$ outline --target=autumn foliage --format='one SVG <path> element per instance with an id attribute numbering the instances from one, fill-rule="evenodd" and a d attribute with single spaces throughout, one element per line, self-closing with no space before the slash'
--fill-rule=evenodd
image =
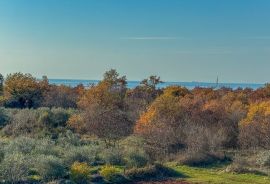
<path id="1" fill-rule="evenodd" d="M 5 79 L 0 75 L 0 105 L 10 108 L 37 108 L 44 107 L 53 108 L 76 109 L 76 113 L 72 113 L 66 123 L 59 125 L 81 135 L 85 135 L 102 139 L 109 145 L 113 145 L 118 141 L 132 134 L 144 139 L 148 151 L 163 152 L 167 154 L 178 152 L 184 150 L 188 150 L 201 149 L 210 151 L 222 149 L 249 148 L 253 147 L 270 148 L 270 85 L 257 89 L 232 89 L 223 87 L 218 89 L 197 87 L 193 89 L 177 86 L 171 86 L 164 88 L 160 88 L 161 79 L 156 76 L 151 76 L 143 80 L 137 87 L 130 89 L 127 88 L 127 80 L 125 76 L 120 76 L 115 69 L 105 72 L 102 80 L 96 85 L 91 85 L 87 87 L 80 85 L 74 87 L 50 84 L 48 78 L 37 79 L 30 74 L 16 73 L 8 75 Z M 27 124 L 27 128 L 33 126 Z"/>

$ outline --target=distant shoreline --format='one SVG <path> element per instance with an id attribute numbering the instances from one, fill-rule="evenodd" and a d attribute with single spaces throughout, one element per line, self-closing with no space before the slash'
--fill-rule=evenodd
<path id="1" fill-rule="evenodd" d="M 49 83 L 51 84 L 60 85 L 64 85 L 74 87 L 80 84 L 83 84 L 84 86 L 88 86 L 92 84 L 96 84 L 101 80 L 88 80 L 70 79 L 49 79 Z M 181 86 L 183 86 L 189 89 L 192 89 L 196 87 L 216 87 L 216 83 L 212 82 L 198 82 L 192 81 L 194 82 L 165 82 L 161 84 L 158 85 L 159 88 L 161 88 L 174 85 Z M 219 83 L 218 86 L 218 88 L 223 87 L 228 87 L 233 89 L 242 88 L 248 88 L 257 89 L 264 86 L 266 84 L 248 83 Z M 126 81 L 128 82 L 127 86 L 129 87 L 127 88 L 134 88 L 139 85 L 140 85 L 140 81 Z"/>

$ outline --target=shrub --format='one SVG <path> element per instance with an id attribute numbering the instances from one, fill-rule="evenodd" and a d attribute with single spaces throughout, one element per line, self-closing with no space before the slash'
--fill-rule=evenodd
<path id="1" fill-rule="evenodd" d="M 10 153 L 16 152 L 26 154 L 35 154 L 54 155 L 58 155 L 58 151 L 56 149 L 54 142 L 46 138 L 40 139 L 35 139 L 27 137 L 19 137 L 7 142 L 7 143 L 3 148 L 5 152 Z"/>
<path id="2" fill-rule="evenodd" d="M 71 165 L 75 162 L 85 162 L 91 165 L 94 165 L 97 159 L 97 154 L 95 148 L 93 148 L 90 146 L 76 146 L 78 147 L 73 146 L 68 149 L 70 150 L 64 150 L 66 151 L 64 154 L 64 164 L 69 167 Z"/>
<path id="3" fill-rule="evenodd" d="M 147 158 L 146 154 L 140 152 L 132 151 L 131 152 L 127 154 L 126 161 L 126 165 L 129 167 L 143 167 L 147 165 L 148 161 L 148 156 Z"/>
<path id="4" fill-rule="evenodd" d="M 61 180 L 55 180 L 45 183 L 48 184 L 75 184 L 75 183 L 69 180 L 65 180 L 59 179 Z"/>
<path id="5" fill-rule="evenodd" d="M 225 170 L 226 172 L 240 174 L 245 174 L 249 173 L 254 174 L 258 174 L 262 175 L 262 173 L 256 170 L 254 170 L 250 168 L 246 167 L 242 165 L 236 164 L 232 164 L 228 166 Z"/>
<path id="6" fill-rule="evenodd" d="M 59 134 L 57 141 L 57 144 L 62 147 L 67 147 L 71 145 L 73 146 L 77 146 L 81 145 L 81 142 L 80 137 L 69 130 L 63 133 Z"/>
<path id="7" fill-rule="evenodd" d="M 46 138 L 41 139 L 35 140 L 36 144 L 34 149 L 33 149 L 31 153 L 33 154 L 46 155 L 52 155 L 56 156 L 60 154 L 59 151 L 56 146 L 54 141 L 51 140 Z"/>
<path id="8" fill-rule="evenodd" d="M 58 158 L 54 156 L 51 156 L 41 155 L 36 158 L 35 167 L 36 170 L 43 179 L 43 180 L 48 181 L 55 179 L 59 179 L 64 177 L 65 175 L 66 177 L 66 170 L 61 160 Z"/>
<path id="9" fill-rule="evenodd" d="M 155 179 L 164 179 L 166 178 L 180 176 L 180 174 L 174 170 L 166 167 L 160 164 L 157 164 L 149 166 L 142 168 L 134 168 L 126 171 L 125 174 L 127 177 L 128 178 L 133 181 L 145 181 Z"/>
<path id="10" fill-rule="evenodd" d="M 30 154 L 32 150 L 34 150 L 36 145 L 38 145 L 34 139 L 27 137 L 17 137 L 17 138 L 9 142 L 9 144 L 5 147 L 5 151 L 9 153 L 13 153 L 16 152 L 24 154 Z"/>
<path id="11" fill-rule="evenodd" d="M 251 168 L 246 159 L 241 158 L 243 157 L 237 156 L 233 161 L 233 163 L 226 167 L 225 172 L 227 172 L 239 174 L 248 174 L 246 173 L 261 175 L 266 175 L 266 174 L 256 169 L 252 168 Z"/>
<path id="12" fill-rule="evenodd" d="M 268 150 L 266 151 L 261 152 L 263 153 L 258 154 L 257 159 L 257 164 L 260 164 L 258 165 L 263 166 L 270 167 L 270 151 Z"/>
<path id="13" fill-rule="evenodd" d="M 101 156 L 100 154 L 102 160 L 107 164 L 112 165 L 123 165 L 124 162 L 122 153 L 120 149 L 113 147 L 112 148 L 104 149 L 101 154 Z"/>
<path id="14" fill-rule="evenodd" d="M 54 126 L 65 126 L 66 124 L 66 123 L 71 115 L 72 111 L 70 110 L 66 110 L 62 108 L 53 108 L 51 111 L 53 115 L 52 119 L 54 123 Z"/>
<path id="15" fill-rule="evenodd" d="M 14 113 L 11 117 L 11 118 L 8 124 L 5 126 L 3 130 L 6 135 L 11 136 L 34 135 L 40 132 L 40 130 L 44 128 L 38 121 L 39 114 L 38 114 L 36 110 L 28 109 L 22 109 L 24 110 L 19 110 L 15 112 Z"/>
<path id="16" fill-rule="evenodd" d="M 3 160 L 5 155 L 5 153 L 1 148 L 0 150 L 0 164 Z"/>
<path id="17" fill-rule="evenodd" d="M 110 180 L 111 177 L 116 174 L 119 174 L 119 170 L 115 167 L 114 166 L 106 165 L 107 166 L 103 166 L 100 171 L 100 175 L 106 179 L 106 180 Z"/>
<path id="18" fill-rule="evenodd" d="M 41 108 L 39 109 L 38 110 L 40 115 L 39 120 L 42 124 L 43 124 L 50 127 L 54 127 L 65 126 L 69 118 L 72 113 L 72 110 L 68 110 L 61 108 L 54 108 L 50 109 L 48 108 Z"/>
<path id="19" fill-rule="evenodd" d="M 87 163 L 74 162 L 71 167 L 70 172 L 71 178 L 74 182 L 79 183 L 87 183 L 88 179 L 89 181 L 90 176 L 90 172 L 91 168 L 87 165 Z"/>
<path id="20" fill-rule="evenodd" d="M 212 153 L 198 152 L 192 153 L 188 152 L 190 153 L 185 153 L 185 155 L 180 158 L 179 162 L 182 164 L 190 166 L 206 166 L 210 165 L 224 162 L 228 162 L 232 160 L 231 159 L 225 155 L 221 153 Z"/>
<path id="21" fill-rule="evenodd" d="M 123 183 L 127 182 L 127 180 L 119 171 L 116 167 L 107 165 L 103 167 L 102 167 L 100 171 L 100 175 L 107 181 L 111 183 Z"/>
<path id="22" fill-rule="evenodd" d="M 0 128 L 4 127 L 7 123 L 9 119 L 9 118 L 4 108 L 0 108 Z"/>
<path id="23" fill-rule="evenodd" d="M 27 178 L 29 173 L 30 163 L 31 163 L 29 159 L 27 159 L 27 157 L 20 153 L 13 153 L 11 154 L 7 154 L 2 162 L 1 161 L 0 168 L 0 179 L 3 181 L 10 183 L 17 183 L 23 181 L 25 181 Z"/>

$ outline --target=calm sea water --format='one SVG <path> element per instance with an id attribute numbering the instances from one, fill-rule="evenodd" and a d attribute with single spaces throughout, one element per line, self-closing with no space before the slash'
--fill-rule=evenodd
<path id="1" fill-rule="evenodd" d="M 163 83 L 158 85 L 159 88 L 161 88 L 174 85 L 181 86 L 183 86 L 189 89 L 192 89 L 196 87 L 216 87 L 216 83 L 198 82 L 165 82 Z M 65 85 L 73 87 L 77 86 L 79 84 L 83 84 L 84 86 L 88 86 L 92 84 L 96 84 L 100 81 L 96 80 L 76 80 L 58 79 L 51 79 L 48 81 L 52 84 L 61 85 Z M 256 89 L 264 86 L 264 84 L 260 84 L 244 83 L 220 83 L 219 82 L 218 87 L 229 87 L 233 89 L 242 88 L 249 88 Z M 134 88 L 140 84 L 140 82 L 138 81 L 128 81 L 128 88 Z"/>

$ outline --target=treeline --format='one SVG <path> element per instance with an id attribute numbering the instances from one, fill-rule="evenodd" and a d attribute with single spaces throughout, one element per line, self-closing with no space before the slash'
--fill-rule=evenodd
<path id="1" fill-rule="evenodd" d="M 50 107 L 77 108 L 77 103 L 79 96 L 84 89 L 83 85 L 78 85 L 77 87 L 73 88 L 64 85 L 58 86 L 49 84 L 48 80 L 45 75 L 42 80 L 38 80 L 29 74 L 17 73 L 13 73 L 15 74 L 10 74 L 4 79 L 2 75 L 0 77 L 0 95 L 1 93 L 0 101 L 1 105 L 7 108 L 27 108 Z"/>
<path id="2" fill-rule="evenodd" d="M 103 79 L 96 85 L 70 87 L 62 85 L 58 86 L 50 84 L 45 76 L 41 81 L 28 74 L 17 73 L 8 75 L 5 79 L 0 76 L 0 116 L 1 136 L 11 138 L 25 136 L 37 139 L 46 137 L 56 141 L 63 135 L 70 131 L 84 139 L 97 139 L 102 141 L 106 149 L 115 148 L 126 139 L 131 136 L 137 140 L 128 144 L 137 143 L 139 138 L 140 144 L 144 157 L 139 156 L 134 158 L 151 161 L 151 162 L 171 159 L 192 165 L 203 164 L 217 160 L 222 161 L 228 159 L 224 153 L 225 150 L 270 149 L 270 85 L 255 90 L 247 88 L 234 90 L 229 88 L 222 88 L 218 89 L 197 87 L 191 90 L 180 86 L 172 86 L 161 89 L 157 88 L 158 84 L 162 82 L 158 76 L 152 76 L 142 81 L 140 85 L 132 89 L 127 88 L 127 80 L 125 76 L 120 76 L 114 69 L 105 73 Z M 86 156 L 80 153 L 80 158 Z"/>
<path id="3" fill-rule="evenodd" d="M 50 85 L 46 76 L 42 80 L 38 80 L 29 74 L 16 73 L 8 75 L 5 79 L 0 75 L 0 82 L 1 106 L 8 108 L 35 108 L 45 107 L 52 108 L 77 109 L 77 112 L 69 116 L 66 123 L 61 124 L 82 135 L 87 135 L 96 136 L 103 139 L 109 144 L 113 143 L 122 138 L 134 134 L 141 136 L 147 141 L 149 148 L 156 149 L 161 149 L 165 153 L 177 152 L 183 149 L 204 149 L 200 147 L 210 149 L 233 148 L 246 148 L 255 147 L 270 148 L 270 84 L 256 90 L 246 88 L 233 90 L 229 88 L 211 89 L 213 88 L 202 88 L 198 87 L 190 90 L 184 87 L 176 86 L 172 86 L 162 89 L 157 89 L 157 85 L 162 82 L 159 77 L 152 76 L 142 81 L 140 85 L 132 89 L 127 89 L 127 80 L 125 76 L 121 76 L 114 70 L 110 70 L 104 74 L 104 78 L 96 85 L 91 85 L 86 88 L 82 85 L 75 87 Z"/>
<path id="4" fill-rule="evenodd" d="M 93 135 L 103 138 L 110 142 L 116 140 L 134 133 L 144 137 L 152 144 L 159 143 L 155 147 L 167 149 L 168 152 L 175 149 L 187 148 L 188 140 L 196 135 L 199 136 L 209 136 L 197 140 L 214 140 L 218 143 L 211 143 L 213 147 L 219 146 L 227 148 L 236 148 L 240 146 L 246 147 L 257 146 L 269 148 L 270 144 L 270 140 L 269 136 L 270 130 L 270 104 L 269 100 L 270 96 L 270 84 L 256 90 L 246 88 L 233 90 L 229 88 L 214 89 L 210 88 L 202 88 L 198 87 L 191 90 L 178 86 L 172 86 L 162 89 L 155 88 L 161 81 L 159 77 L 152 76 L 142 81 L 140 85 L 132 89 L 127 89 L 127 80 L 125 76 L 121 76 L 114 70 L 110 70 L 104 74 L 104 78 L 96 85 L 91 85 L 86 88 L 82 85 L 75 87 L 50 85 L 46 76 L 42 80 L 38 80 L 29 74 L 24 74 L 20 73 L 10 74 L 4 79 L 2 75 L 0 77 L 0 101 L 1 105 L 7 108 L 38 108 L 43 107 L 56 108 L 60 107 L 65 109 L 70 108 L 79 109 L 78 113 L 71 116 L 68 122 L 68 126 L 78 133 Z"/>
<path id="5" fill-rule="evenodd" d="M 89 170 L 89 166 L 101 166 L 105 164 L 116 165 L 123 165 L 128 168 L 144 167 L 157 161 L 176 161 L 183 164 L 194 165 L 206 165 L 210 163 L 227 161 L 231 159 L 226 152 L 230 150 L 244 152 L 248 150 L 270 150 L 270 85 L 255 90 L 251 89 L 238 89 L 222 88 L 218 89 L 197 87 L 191 90 L 180 86 L 172 86 L 161 89 L 157 88 L 158 84 L 162 82 L 158 76 L 152 76 L 142 81 L 140 85 L 132 89 L 127 88 L 127 80 L 125 76 L 120 76 L 114 69 L 105 73 L 103 79 L 96 85 L 70 87 L 62 85 L 58 86 L 50 84 L 45 76 L 41 81 L 28 74 L 17 73 L 8 75 L 5 79 L 0 75 L 0 137 L 0 165 L 2 169 L 0 173 L 0 181 L 16 182 L 30 179 L 27 177 L 39 175 L 38 181 L 48 181 L 61 178 L 72 178 L 73 171 L 79 175 L 86 172 L 77 168 Z M 157 168 L 151 166 L 144 170 L 132 170 L 127 178 L 132 178 L 134 173 L 142 176 L 142 172 L 149 172 Z M 270 154 L 268 153 L 260 157 L 260 163 L 270 166 Z M 118 173 L 117 168 L 106 166 L 102 169 L 107 170 Z M 88 173 L 83 179 L 88 181 Z"/>

